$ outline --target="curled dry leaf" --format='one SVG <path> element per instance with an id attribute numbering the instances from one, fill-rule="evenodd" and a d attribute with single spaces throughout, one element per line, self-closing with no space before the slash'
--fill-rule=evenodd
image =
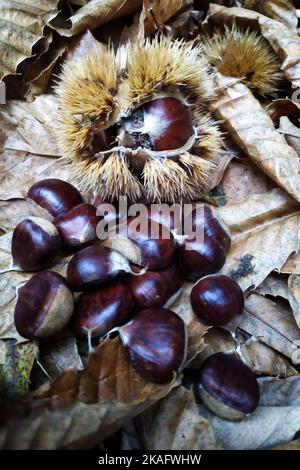
<path id="1" fill-rule="evenodd" d="M 234 7 L 228 8 L 211 3 L 209 7 L 209 11 L 207 19 L 208 24 L 213 26 L 222 24 L 231 25 L 235 23 L 239 25 L 260 31 L 261 33 L 270 44 L 282 63 L 281 68 L 286 78 L 292 82 L 295 87 L 300 87 L 300 38 L 297 33 L 280 21 L 274 20 L 252 10 Z"/>
<path id="2" fill-rule="evenodd" d="M 260 0 L 244 0 L 243 4 L 244 8 L 257 11 L 262 14 L 273 19 L 280 21 L 293 30 L 297 31 L 298 20 L 294 4 L 292 0 L 264 0 L 263 2 Z"/>
<path id="3" fill-rule="evenodd" d="M 286 116 L 291 118 L 300 119 L 300 106 L 298 103 L 300 102 L 299 97 L 299 90 L 294 97 L 295 101 L 294 101 L 289 98 L 282 98 L 274 100 L 269 105 L 266 109 L 272 120 L 276 124 L 282 116 Z"/>
<path id="4" fill-rule="evenodd" d="M 44 37 L 44 29 L 47 24 L 58 15 L 58 7 L 59 0 L 38 0 L 16 1 L 6 0 L 1 2 L 0 8 L 1 28 L 1 35 L 0 46 L 1 52 L 0 75 L 0 79 L 8 75 L 16 73 L 19 64 L 25 59 L 33 56 L 33 47 Z M 46 50 L 47 46 L 47 39 L 43 39 L 44 44 L 42 45 Z"/>
<path id="5" fill-rule="evenodd" d="M 292 123 L 288 117 L 284 116 L 280 118 L 279 123 L 278 131 L 283 135 L 284 135 L 285 139 L 290 146 L 297 152 L 298 157 L 300 157 L 300 128 L 296 126 Z"/>
<path id="6" fill-rule="evenodd" d="M 162 2 L 158 0 L 143 0 L 143 7 L 140 18 L 140 23 L 138 36 L 141 38 L 146 37 L 153 33 L 155 31 L 163 31 L 165 23 L 178 13 L 181 9 L 187 5 L 187 0 L 166 0 Z"/>
<path id="7" fill-rule="evenodd" d="M 246 299 L 245 306 L 245 310 L 239 322 L 239 327 L 265 344 L 286 356 L 295 364 L 300 364 L 300 332 L 291 310 L 286 305 L 282 306 L 256 293 L 252 293 Z"/>
<path id="8" fill-rule="evenodd" d="M 78 10 L 62 25 L 58 22 L 52 21 L 52 27 L 58 31 L 61 35 L 71 37 L 87 30 L 91 30 L 115 19 L 123 17 L 133 13 L 139 9 L 142 5 L 142 0 L 91 0 L 85 4 Z"/>
<path id="9" fill-rule="evenodd" d="M 195 401 L 193 392 L 181 386 L 172 392 L 157 405 L 147 410 L 136 419 L 138 425 L 141 430 L 145 447 L 150 450 L 214 450 L 221 449 L 221 446 L 217 443 L 209 420 L 199 415 Z"/>
<path id="10" fill-rule="evenodd" d="M 43 386 L 24 402 L 18 402 L 18 416 L 8 413 L 7 420 L 0 429 L 0 447 L 4 449 L 70 449 L 92 447 L 119 428 L 130 418 L 140 413 L 157 401 L 167 395 L 176 384 L 175 379 L 167 384 L 159 385 L 144 381 L 133 369 L 127 359 L 125 351 L 118 338 L 103 342 L 90 357 L 88 364 L 83 371 L 68 370 L 49 385 Z"/>
<path id="11" fill-rule="evenodd" d="M 241 147 L 257 166 L 297 200 L 300 201 L 300 164 L 298 156 L 295 150 L 289 146 L 283 136 L 275 128 L 271 119 L 266 113 L 259 101 L 255 98 L 250 90 L 242 83 L 217 73 L 216 79 L 218 88 L 220 89 L 219 97 L 210 104 L 210 108 L 217 118 L 223 121 L 224 126 L 236 143 Z"/>
<path id="12" fill-rule="evenodd" d="M 284 276 L 273 273 L 267 277 L 263 283 L 259 286 L 256 292 L 264 296 L 281 297 L 288 301 L 292 310 L 296 321 L 300 328 L 300 277 L 296 275 Z"/>
<path id="13" fill-rule="evenodd" d="M 291 406 L 291 407 L 300 405 L 300 376 L 298 376 L 281 379 L 277 378 L 265 377 L 259 379 L 260 393 L 261 393 L 260 400 L 260 406 L 275 406 L 282 407 Z"/>
<path id="14" fill-rule="evenodd" d="M 12 339 L 0 342 L 1 353 L 0 362 L 0 395 L 2 398 L 15 399 L 23 398 L 28 391 L 29 379 L 32 367 L 37 356 L 38 352 L 38 347 L 36 343 L 32 342 L 26 342 L 21 344 L 17 344 Z"/>
<path id="15" fill-rule="evenodd" d="M 202 351 L 205 346 L 204 341 L 204 335 L 210 328 L 210 326 L 204 324 L 197 320 L 192 310 L 190 300 L 190 294 L 193 284 L 191 283 L 185 283 L 181 294 L 175 302 L 170 308 L 176 313 L 183 319 L 187 326 L 188 336 L 188 343 L 187 364 L 196 356 Z"/>
<path id="16" fill-rule="evenodd" d="M 258 450 L 267 449 L 291 440 L 299 429 L 300 425 L 300 410 L 299 406 L 275 407 L 267 407 L 259 406 L 246 420 L 239 422 L 234 422 L 226 421 L 209 413 L 205 407 L 199 406 L 200 414 L 210 421 L 217 440 L 226 450 Z"/>
<path id="17" fill-rule="evenodd" d="M 280 270 L 291 253 L 295 253 L 299 250 L 300 233 L 299 229 L 300 215 L 297 203 L 285 193 L 278 188 L 268 193 L 261 195 L 252 196 L 238 203 L 223 206 L 217 209 L 220 215 L 229 226 L 232 234 L 232 245 L 223 268 L 222 272 L 233 276 L 245 291 L 261 284 L 266 277 L 274 270 Z"/>
<path id="18" fill-rule="evenodd" d="M 210 355 L 219 352 L 232 351 L 237 348 L 244 361 L 256 374 L 283 377 L 296 375 L 297 371 L 290 365 L 287 359 L 276 351 L 261 343 L 254 337 L 246 339 L 236 332 L 237 336 L 235 340 L 230 332 L 220 328 L 213 328 L 206 333 L 204 337 L 205 345 L 205 349 L 197 356 L 189 367 L 199 368 L 200 364 Z"/>

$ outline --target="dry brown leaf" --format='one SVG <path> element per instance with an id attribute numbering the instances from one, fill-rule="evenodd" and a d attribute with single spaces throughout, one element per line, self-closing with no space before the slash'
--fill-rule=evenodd
<path id="1" fill-rule="evenodd" d="M 267 407 L 259 406 L 246 420 L 239 422 L 230 422 L 217 417 L 208 412 L 206 408 L 200 406 L 200 414 L 210 421 L 217 440 L 226 450 L 256 450 L 267 449 L 288 441 L 292 439 L 300 427 L 300 406 L 274 407 Z"/>
<path id="2" fill-rule="evenodd" d="M 210 104 L 211 110 L 217 118 L 222 121 L 225 128 L 235 142 L 239 145 L 258 167 L 274 180 L 279 185 L 300 202 L 300 164 L 298 156 L 295 150 L 289 146 L 284 138 L 275 128 L 271 119 L 267 114 L 262 106 L 249 89 L 242 83 L 227 77 L 217 74 L 217 85 L 221 91 L 218 98 Z"/>
<path id="3" fill-rule="evenodd" d="M 300 239 L 299 225 L 300 221 L 300 213 L 294 200 L 281 190 L 277 189 L 263 195 L 252 196 L 238 203 L 223 206 L 217 209 L 220 215 L 228 224 L 232 234 L 232 245 L 223 268 L 222 272 L 233 276 L 240 284 L 244 290 L 260 285 L 267 276 L 274 270 L 280 270 L 291 253 L 298 251 Z"/>
<path id="4" fill-rule="evenodd" d="M 242 159 L 235 159 L 228 164 L 222 179 L 218 187 L 222 190 L 221 204 L 217 204 L 220 205 L 231 204 L 242 200 L 252 195 L 267 193 L 275 187 L 275 183 L 265 174 L 261 172 L 257 166 L 252 163 L 249 159 L 244 158 Z"/>
<path id="5" fill-rule="evenodd" d="M 187 326 L 188 336 L 188 352 L 187 361 L 188 363 L 197 355 L 203 350 L 205 346 L 204 339 L 204 335 L 210 328 L 209 326 L 204 324 L 197 320 L 192 310 L 190 302 L 190 294 L 193 284 L 191 283 L 185 283 L 183 290 L 180 296 L 170 308 L 182 318 Z"/>
<path id="6" fill-rule="evenodd" d="M 299 439 L 286 443 L 280 445 L 272 448 L 271 450 L 300 450 L 300 439 Z"/>
<path id="7" fill-rule="evenodd" d="M 29 215 L 30 215 L 28 211 L 27 204 L 25 200 L 17 199 L 18 200 L 2 201 L 0 199 L 0 229 L 6 232 L 15 229 L 16 225 Z"/>
<path id="8" fill-rule="evenodd" d="M 282 116 L 292 117 L 292 118 L 300 119 L 300 106 L 298 103 L 300 102 L 298 97 L 300 92 L 298 91 L 294 101 L 289 98 L 282 98 L 274 100 L 269 105 L 266 109 L 272 120 L 276 124 Z"/>
<path id="9" fill-rule="evenodd" d="M 297 88 L 300 87 L 300 39 L 297 32 L 286 26 L 280 21 L 274 20 L 254 11 L 243 8 L 228 8 L 211 3 L 209 7 L 209 11 L 207 19 L 208 24 L 213 26 L 222 24 L 231 25 L 234 23 L 260 31 L 262 35 L 266 38 L 282 63 L 281 68 L 286 78 L 292 82 Z"/>
<path id="10" fill-rule="evenodd" d="M 91 0 L 85 4 L 78 10 L 63 24 L 53 21 L 52 26 L 61 34 L 68 37 L 76 35 L 87 30 L 92 30 L 97 27 L 109 22 L 115 19 L 123 17 L 133 13 L 139 9 L 142 5 L 142 0 Z"/>
<path id="11" fill-rule="evenodd" d="M 87 447 L 91 448 L 120 427 L 130 418 L 140 413 L 167 394 L 176 384 L 175 380 L 166 384 L 159 385 L 147 382 L 132 369 L 126 357 L 125 351 L 118 338 L 102 343 L 90 357 L 87 367 L 82 371 L 69 370 L 65 372 L 57 379 L 49 385 L 43 386 L 35 392 L 33 397 L 19 403 L 18 410 L 19 417 L 24 413 L 21 419 L 12 414 L 4 427 L 0 428 L 0 447 L 4 449 L 71 449 Z"/>
<path id="12" fill-rule="evenodd" d="M 243 7 L 254 10 L 266 16 L 276 20 L 280 21 L 293 30 L 297 31 L 298 20 L 295 7 L 292 0 L 264 0 L 263 2 L 260 0 L 244 0 Z"/>
<path id="13" fill-rule="evenodd" d="M 143 0 L 143 9 L 140 18 L 140 28 L 139 35 L 141 38 L 146 37 L 153 33 L 155 31 L 163 31 L 165 23 L 178 13 L 181 9 L 187 5 L 187 0 L 166 0 L 162 2 L 158 0 Z"/>
<path id="14" fill-rule="evenodd" d="M 289 406 L 292 407 L 300 405 L 300 376 L 295 376 L 284 379 L 265 377 L 259 379 L 260 393 L 260 406 L 272 406 L 285 407 Z"/>
<path id="15" fill-rule="evenodd" d="M 27 0 L 26 2 L 15 0 L 2 0 L 0 7 L 0 16 L 1 20 L 0 37 L 1 58 L 0 67 L 0 79 L 8 75 L 16 73 L 18 65 L 25 59 L 33 56 L 33 46 L 37 44 L 44 36 L 44 29 L 47 24 L 58 15 L 58 7 L 59 0 Z"/>
<path id="16" fill-rule="evenodd" d="M 35 99 L 32 103 L 28 103 L 20 101 L 10 101 L 2 110 L 0 114 L 1 121 L 7 126 L 8 122 L 12 126 L 10 131 L 7 136 L 4 136 L 3 148 L 10 150 L 14 150 L 28 152 L 34 154 L 55 157 L 60 156 L 57 150 L 56 142 L 54 137 L 53 128 L 58 125 L 57 120 L 57 106 L 53 95 L 41 95 Z"/>
<path id="17" fill-rule="evenodd" d="M 300 252 L 290 256 L 287 261 L 281 269 L 282 274 L 283 273 L 290 274 L 295 274 L 300 275 Z"/>
<path id="18" fill-rule="evenodd" d="M 297 152 L 298 157 L 300 157 L 300 128 L 294 125 L 287 116 L 280 117 L 278 131 L 282 134 L 284 135 L 285 139 L 290 146 Z"/>
<path id="19" fill-rule="evenodd" d="M 300 277 L 296 275 L 292 275 L 288 277 L 273 273 L 267 277 L 263 283 L 257 288 L 256 292 L 264 296 L 281 297 L 287 300 L 289 303 L 293 312 L 296 322 L 300 328 Z"/>
<path id="20" fill-rule="evenodd" d="M 286 358 L 264 344 L 259 342 L 256 338 L 252 337 L 246 340 L 242 336 L 237 334 L 236 341 L 229 331 L 219 328 L 213 328 L 206 333 L 204 337 L 205 345 L 205 349 L 195 359 L 189 366 L 197 369 L 206 358 L 212 354 L 219 352 L 233 351 L 237 347 L 244 361 L 256 374 L 260 375 L 279 376 L 284 378 L 288 376 L 292 376 L 297 374 L 297 371 L 291 366 Z"/>
<path id="21" fill-rule="evenodd" d="M 300 364 L 300 331 L 296 323 L 291 311 L 286 305 L 282 306 L 256 293 L 252 293 L 246 298 L 245 305 L 245 310 L 239 321 L 239 327 L 265 344 L 286 356 L 295 364 Z"/>
<path id="22" fill-rule="evenodd" d="M 173 391 L 156 406 L 146 411 L 136 419 L 139 427 L 142 431 L 144 446 L 149 450 L 203 450 L 222 449 L 217 443 L 209 421 L 203 417 L 199 415 L 192 390 L 187 390 L 182 386 Z"/>
<path id="23" fill-rule="evenodd" d="M 44 344 L 40 351 L 39 361 L 52 379 L 57 377 L 62 374 L 65 370 L 70 369 L 79 370 L 83 369 L 83 364 L 79 354 L 76 339 L 77 338 L 73 337 L 64 337 L 49 341 Z"/>

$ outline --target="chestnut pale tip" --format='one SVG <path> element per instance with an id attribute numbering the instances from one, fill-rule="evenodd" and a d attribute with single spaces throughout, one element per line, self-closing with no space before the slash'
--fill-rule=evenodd
<path id="1" fill-rule="evenodd" d="M 237 353 L 224 353 L 220 352 L 209 356 L 203 363 L 200 369 L 195 385 L 195 390 L 196 396 L 199 396 L 204 404 L 214 413 L 222 418 L 232 421 L 240 421 L 246 418 L 248 414 L 254 411 L 258 405 L 260 393 L 258 383 L 255 375 L 249 367 L 238 357 Z"/>

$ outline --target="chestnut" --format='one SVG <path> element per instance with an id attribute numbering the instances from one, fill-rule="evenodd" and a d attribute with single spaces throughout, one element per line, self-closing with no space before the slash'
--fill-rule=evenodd
<path id="1" fill-rule="evenodd" d="M 12 255 L 14 266 L 19 267 L 26 271 L 33 271 L 42 269 L 50 265 L 58 255 L 61 247 L 61 238 L 55 226 L 50 221 L 37 217 L 31 217 L 24 220 L 18 224 L 14 230 L 12 238 Z"/>
<path id="2" fill-rule="evenodd" d="M 223 220 L 218 214 L 217 211 L 207 204 L 203 205 L 199 205 L 193 210 L 191 214 L 192 228 L 193 232 L 199 231 L 199 227 L 203 228 L 204 240 L 208 237 L 213 238 L 219 242 L 223 247 L 226 254 L 231 246 L 231 238 L 229 229 Z"/>
<path id="3" fill-rule="evenodd" d="M 148 271 L 140 276 L 130 276 L 128 283 L 128 287 L 133 297 L 134 303 L 137 310 L 141 310 L 166 306 L 170 306 L 181 291 L 184 281 L 183 277 L 175 264 L 160 271 Z"/>
<path id="4" fill-rule="evenodd" d="M 120 328 L 119 331 L 121 340 L 126 350 L 130 361 L 134 369 L 146 379 L 157 383 L 166 382 L 172 379 L 175 372 L 179 372 L 183 366 L 186 358 L 187 342 L 187 336 L 185 323 L 178 315 L 170 310 L 160 308 L 155 309 L 148 309 L 141 312 L 128 323 Z"/>
<path id="5" fill-rule="evenodd" d="M 83 203 L 74 207 L 67 212 L 64 213 L 55 218 L 53 222 L 61 236 L 63 246 L 68 249 L 80 248 L 86 245 L 86 244 L 94 242 L 97 238 L 96 231 L 99 219 L 96 215 L 96 208 L 89 204 Z"/>
<path id="6" fill-rule="evenodd" d="M 254 411 L 258 405 L 260 395 L 258 383 L 255 375 L 250 368 L 243 363 L 235 352 L 231 353 L 218 352 L 208 357 L 202 364 L 195 381 L 195 392 L 196 396 L 201 398 L 202 402 L 214 413 L 222 418 L 232 421 L 241 421 L 250 413 Z"/>
<path id="7" fill-rule="evenodd" d="M 67 280 L 72 290 L 77 291 L 83 291 L 111 280 L 126 273 L 133 273 L 127 259 L 120 253 L 107 247 L 100 245 L 95 245 L 83 249 L 72 257 L 68 265 L 67 272 Z"/>
<path id="8" fill-rule="evenodd" d="M 179 267 L 187 279 L 191 281 L 195 281 L 204 276 L 215 273 L 223 267 L 226 259 L 226 254 L 224 248 L 215 238 L 209 237 L 200 237 L 199 241 L 196 235 L 194 238 L 186 240 L 178 246 L 177 261 Z"/>
<path id="9" fill-rule="evenodd" d="M 171 206 L 165 203 L 163 204 L 146 204 L 148 214 L 148 218 L 166 227 L 169 231 L 178 230 L 182 231 L 182 210 L 180 210 L 179 205 L 175 205 Z"/>
<path id="10" fill-rule="evenodd" d="M 123 324 L 128 321 L 132 317 L 131 313 L 133 309 L 133 304 L 132 297 L 129 290 L 120 283 L 108 286 L 99 286 L 96 291 L 80 294 L 77 304 L 75 308 L 74 323 L 75 330 L 81 333 L 87 333 L 90 331 L 92 336 L 103 336 L 115 327 Z"/>
<path id="11" fill-rule="evenodd" d="M 42 180 L 34 184 L 29 190 L 27 194 L 27 201 L 30 211 L 33 215 L 40 216 L 51 220 L 59 215 L 68 211 L 73 207 L 83 202 L 83 198 L 79 192 L 74 186 L 67 182 L 59 179 L 50 178 Z"/>
<path id="12" fill-rule="evenodd" d="M 170 264 L 174 258 L 176 245 L 173 235 L 167 228 L 150 219 L 143 219 L 140 224 L 140 217 L 133 217 L 133 218 L 118 226 L 119 233 L 115 238 L 111 238 L 105 241 L 105 245 L 117 250 L 126 256 L 130 262 L 140 266 L 155 270 L 162 269 Z"/>
<path id="13" fill-rule="evenodd" d="M 229 276 L 221 275 L 210 275 L 201 279 L 196 283 L 191 292 L 191 305 L 195 314 L 200 320 L 215 326 L 223 326 L 227 324 L 238 315 L 242 315 L 244 308 L 244 297 L 243 292 L 238 283 Z"/>
<path id="14" fill-rule="evenodd" d="M 63 277 L 55 272 L 50 271 L 47 271 L 36 274 L 18 290 L 18 297 L 14 314 L 15 325 L 17 330 L 21 336 L 28 339 L 48 337 L 58 332 L 66 325 L 73 313 L 74 303 L 73 295 L 67 286 Z"/>
<path id="15" fill-rule="evenodd" d="M 194 134 L 193 122 L 191 114 L 187 106 L 178 99 L 173 97 L 161 97 L 145 103 L 134 110 L 132 114 L 120 122 L 124 130 L 123 145 L 133 148 L 146 147 L 156 151 L 162 151 L 178 149 L 183 147 Z"/>

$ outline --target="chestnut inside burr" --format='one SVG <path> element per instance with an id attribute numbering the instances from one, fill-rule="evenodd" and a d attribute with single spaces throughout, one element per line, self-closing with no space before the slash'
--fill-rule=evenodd
<path id="1" fill-rule="evenodd" d="M 194 132 L 191 114 L 188 108 L 179 99 L 172 97 L 163 97 L 145 103 L 133 111 L 130 116 L 121 120 L 120 125 L 121 125 L 119 138 L 122 145 L 133 149 L 142 147 L 154 151 L 162 151 L 173 150 L 181 148 L 185 145 Z"/>

